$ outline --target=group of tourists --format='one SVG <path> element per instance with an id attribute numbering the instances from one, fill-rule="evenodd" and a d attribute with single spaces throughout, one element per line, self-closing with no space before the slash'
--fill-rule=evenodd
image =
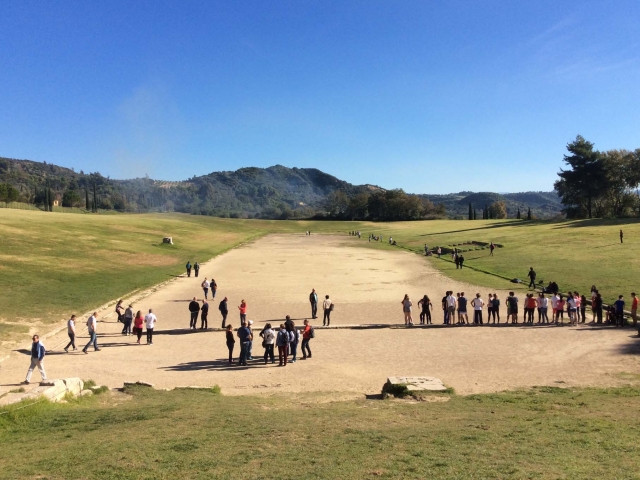
<path id="1" fill-rule="evenodd" d="M 264 351 L 262 358 L 265 365 L 269 363 L 275 364 L 275 346 L 278 350 L 279 366 L 285 366 L 289 363 L 295 363 L 297 359 L 297 347 L 301 343 L 302 356 L 301 360 L 312 359 L 312 353 L 309 344 L 311 339 L 315 338 L 315 332 L 308 319 L 304 319 L 304 328 L 297 329 L 293 320 L 287 315 L 284 322 L 279 327 L 277 331 L 272 327 L 271 323 L 266 324 L 259 334 L 262 339 L 262 347 Z M 240 344 L 240 351 L 237 366 L 248 366 L 248 361 L 254 360 L 253 353 L 254 330 L 252 326 L 254 321 L 241 320 L 241 326 L 234 337 L 232 324 L 226 326 L 226 343 L 228 350 L 228 364 L 234 364 L 233 354 L 237 337 Z M 293 358 L 288 360 L 289 355 Z"/>
<path id="2" fill-rule="evenodd" d="M 566 312 L 569 326 L 587 322 L 587 297 L 575 291 L 564 295 L 557 292 L 550 297 L 543 292 L 526 294 L 523 300 L 522 324 L 533 324 L 536 319 L 538 324 L 564 324 Z M 441 308 L 443 312 L 443 324 L 448 325 L 466 325 L 471 324 L 467 311 L 469 306 L 473 311 L 473 325 L 485 325 L 483 315 L 486 306 L 486 324 L 500 324 L 501 301 L 496 293 L 488 294 L 486 303 L 479 292 L 469 301 L 463 292 L 456 293 L 447 291 L 441 301 Z M 620 327 L 624 326 L 624 298 L 621 294 L 617 301 L 608 307 L 605 323 Z M 519 299 L 514 292 L 509 292 L 509 296 L 505 299 L 506 315 L 505 323 L 519 324 Z M 591 297 L 592 323 L 603 324 L 603 314 L 602 297 L 593 285 Z M 431 324 L 433 304 L 426 293 L 417 303 L 420 310 L 420 324 Z M 401 302 L 406 326 L 414 326 L 412 314 L 413 303 L 407 293 Z M 635 327 L 637 324 L 638 296 L 632 291 L 631 316 Z M 549 316 L 549 305 L 551 309 L 551 320 Z"/>
<path id="3" fill-rule="evenodd" d="M 192 266 L 189 260 L 185 266 L 187 275 L 189 278 L 191 275 L 192 267 L 196 278 L 197 276 L 198 278 L 200 268 L 200 264 L 196 261 L 194 265 Z"/>

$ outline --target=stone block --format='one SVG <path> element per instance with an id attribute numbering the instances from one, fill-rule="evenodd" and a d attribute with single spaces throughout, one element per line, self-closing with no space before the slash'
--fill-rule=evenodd
<path id="1" fill-rule="evenodd" d="M 65 382 L 62 380 L 53 380 L 53 386 L 48 386 L 42 391 L 41 396 L 53 402 L 59 401 L 63 399 L 67 392 L 67 388 Z"/>
<path id="2" fill-rule="evenodd" d="M 80 378 L 76 377 L 64 379 L 63 380 L 66 386 L 68 392 L 76 396 L 80 394 L 84 387 L 84 382 Z"/>
<path id="3" fill-rule="evenodd" d="M 0 398 L 0 407 L 14 404 L 30 398 L 27 393 L 8 393 Z"/>
<path id="4" fill-rule="evenodd" d="M 389 377 L 387 380 L 387 384 L 391 386 L 400 385 L 405 385 L 408 392 L 440 392 L 447 391 L 447 388 L 440 379 L 433 377 Z"/>
<path id="5" fill-rule="evenodd" d="M 93 391 L 89 389 L 85 390 L 82 390 L 79 394 L 81 397 L 93 395 Z"/>

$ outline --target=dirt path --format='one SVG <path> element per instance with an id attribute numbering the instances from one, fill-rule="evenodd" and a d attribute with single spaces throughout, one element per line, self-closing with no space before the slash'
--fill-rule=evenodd
<path id="1" fill-rule="evenodd" d="M 120 335 L 121 324 L 110 321 L 98 323 L 101 352 L 78 353 L 87 341 L 85 333 L 78 339 L 79 351 L 68 355 L 60 350 L 67 340 L 64 332 L 46 341 L 47 348 L 57 350 L 45 358 L 50 378 L 77 376 L 115 387 L 129 380 L 146 380 L 163 389 L 183 385 L 220 385 L 226 394 L 325 391 L 354 394 L 377 393 L 388 375 L 435 375 L 461 393 L 488 392 L 535 385 L 613 385 L 621 383 L 620 372 L 640 373 L 640 352 L 634 330 L 555 327 L 470 327 L 354 330 L 319 330 L 311 345 L 314 358 L 282 368 L 258 363 L 248 368 L 231 367 L 225 362 L 226 350 L 223 332 L 189 332 L 188 302 L 193 296 L 202 297 L 200 282 L 213 276 L 219 285 L 218 296 L 211 306 L 209 325 L 219 327 L 218 300 L 228 295 L 231 324 L 238 326 L 237 306 L 242 297 L 249 303 L 248 315 L 259 329 L 267 320 L 278 324 L 286 313 L 299 320 L 310 316 L 308 294 L 314 286 L 321 296 L 328 292 L 336 304 L 332 324 L 402 324 L 401 299 L 408 292 L 416 305 L 423 292 L 430 295 L 436 306 L 434 324 L 443 323 L 438 304 L 445 290 L 465 291 L 469 299 L 478 290 L 486 299 L 487 290 L 446 279 L 422 257 L 402 251 L 352 248 L 363 242 L 349 237 L 301 236 L 270 236 L 226 253 L 202 267 L 199 278 L 182 278 L 151 294 L 134 307 L 144 312 L 152 306 L 159 319 L 153 346 L 135 345 L 135 338 Z M 0 364 L 0 394 L 23 379 L 28 363 L 27 355 L 17 353 Z M 254 357 L 261 354 L 260 339 L 254 345 Z M 497 291 L 503 301 L 507 292 Z"/>

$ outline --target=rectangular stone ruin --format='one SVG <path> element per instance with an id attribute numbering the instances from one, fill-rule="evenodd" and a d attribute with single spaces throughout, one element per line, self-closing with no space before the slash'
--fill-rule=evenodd
<path id="1" fill-rule="evenodd" d="M 397 377 L 388 377 L 387 382 L 383 388 L 383 392 L 388 391 L 394 391 L 403 387 L 405 388 L 407 392 L 415 393 L 422 392 L 443 392 L 447 391 L 447 388 L 440 379 L 433 377 Z"/>

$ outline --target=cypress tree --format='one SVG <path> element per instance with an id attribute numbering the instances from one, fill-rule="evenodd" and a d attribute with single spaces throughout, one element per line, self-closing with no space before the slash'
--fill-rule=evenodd
<path id="1" fill-rule="evenodd" d="M 97 200 L 96 189 L 96 185 L 94 181 L 93 186 L 93 212 L 97 212 Z"/>
<path id="2" fill-rule="evenodd" d="M 473 210 L 473 220 L 476 220 L 477 218 L 477 213 L 475 207 Z"/>
<path id="3" fill-rule="evenodd" d="M 532 220 L 531 208 L 529 206 L 527 216 L 527 220 Z"/>
<path id="4" fill-rule="evenodd" d="M 45 211 L 49 211 L 49 203 L 50 191 L 48 185 L 48 183 L 45 187 L 45 203 L 44 208 L 45 206 Z"/>
<path id="5" fill-rule="evenodd" d="M 88 189 L 86 187 L 85 190 L 85 209 L 88 211 L 90 209 L 90 205 Z"/>
<path id="6" fill-rule="evenodd" d="M 519 207 L 518 206 L 517 215 L 517 219 L 521 219 L 521 215 Z"/>

